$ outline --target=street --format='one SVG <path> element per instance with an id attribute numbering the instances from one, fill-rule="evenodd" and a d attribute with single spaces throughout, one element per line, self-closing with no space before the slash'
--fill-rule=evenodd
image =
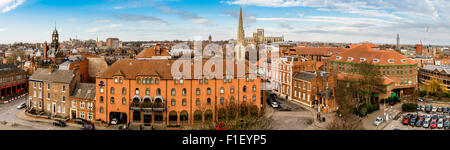
<path id="1" fill-rule="evenodd" d="M 17 115 L 21 115 L 25 116 L 24 113 L 25 109 L 18 110 L 17 107 L 20 103 L 26 102 L 28 98 L 28 96 L 26 96 L 19 99 L 6 104 L 0 104 L 0 122 L 6 121 L 6 124 L 0 123 L 0 130 L 79 130 L 79 128 L 76 128 L 67 126 L 63 128 L 59 127 L 53 126 L 53 124 L 44 122 L 24 120 L 17 117 Z"/>

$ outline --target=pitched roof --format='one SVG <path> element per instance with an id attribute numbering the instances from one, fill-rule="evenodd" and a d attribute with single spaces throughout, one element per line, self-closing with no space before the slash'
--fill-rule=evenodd
<path id="1" fill-rule="evenodd" d="M 21 69 L 12 64 L 0 64 L 0 75 L 1 75 L 12 73 L 16 73 L 23 72 L 25 71 Z"/>
<path id="2" fill-rule="evenodd" d="M 351 81 L 357 81 L 363 76 L 359 75 L 354 75 L 342 74 L 338 74 L 337 77 L 338 80 Z M 391 79 L 387 77 L 383 77 L 382 84 L 383 85 L 389 85 L 393 83 L 394 81 Z"/>
<path id="3" fill-rule="evenodd" d="M 431 65 L 427 65 L 421 69 L 431 71 L 433 71 L 437 70 L 439 72 L 444 72 L 448 74 L 450 73 L 450 67 L 448 66 L 443 66 Z"/>
<path id="4" fill-rule="evenodd" d="M 348 50 L 344 48 L 328 47 L 294 47 L 296 48 L 291 48 L 291 50 L 295 50 L 297 55 L 318 55 L 331 56 Z"/>
<path id="5" fill-rule="evenodd" d="M 333 61 L 343 62 L 354 63 L 361 63 L 365 62 L 376 65 L 412 65 L 416 64 L 416 62 L 397 52 L 390 50 L 375 50 L 368 44 L 364 44 L 362 45 L 348 50 L 336 55 L 333 56 L 328 60 Z M 377 62 L 373 60 L 378 60 L 378 62 Z M 388 61 L 393 61 L 391 62 Z"/>
<path id="6" fill-rule="evenodd" d="M 165 50 L 163 49 L 162 48 L 160 53 L 156 53 L 158 52 L 153 48 L 146 48 L 135 57 L 137 58 L 151 58 L 155 56 L 172 56 Z"/>
<path id="7" fill-rule="evenodd" d="M 135 79 L 139 76 L 152 76 L 159 77 L 163 79 L 171 79 L 175 77 L 172 74 L 172 66 L 175 62 L 179 62 L 183 60 L 144 60 L 128 59 L 124 59 L 118 61 L 111 66 L 100 75 L 99 78 L 112 78 L 115 76 L 123 76 L 128 79 Z M 237 64 L 233 62 L 234 66 L 226 66 L 227 60 L 224 59 L 223 62 L 223 68 L 222 66 L 224 76 L 233 74 L 235 78 L 239 70 L 238 69 Z M 194 77 L 195 72 L 194 71 L 195 67 L 194 66 L 193 60 L 188 60 L 191 65 L 191 73 L 190 77 Z M 206 65 L 208 65 L 208 61 L 204 59 L 202 62 L 202 69 Z M 213 65 L 211 71 L 214 72 L 217 66 Z M 248 74 L 249 72 L 249 68 L 245 67 L 245 73 Z M 188 75 L 180 74 L 175 76 L 180 76 L 189 77 Z M 183 68 L 184 67 L 180 67 L 179 70 L 182 74 Z M 246 60 L 246 66 L 250 63 Z M 256 74 L 256 68 L 254 73 Z M 230 70 L 235 72 L 229 72 Z M 233 67 L 233 69 L 230 68 Z"/>
<path id="8" fill-rule="evenodd" d="M 75 74 L 70 70 L 56 70 L 52 72 L 51 73 L 49 69 L 42 68 L 38 68 L 33 74 L 30 78 L 30 80 L 35 80 L 51 82 L 66 83 L 71 83 L 75 76 Z"/>
<path id="9" fill-rule="evenodd" d="M 96 89 L 96 85 L 92 83 L 77 83 L 76 87 L 72 94 L 71 93 L 71 97 L 79 98 L 81 99 L 85 99 L 94 100 L 95 99 Z"/>
<path id="10" fill-rule="evenodd" d="M 293 78 L 296 79 L 300 80 L 309 81 L 309 82 L 313 80 L 316 76 L 316 73 L 308 72 L 300 72 L 296 74 L 295 74 Z"/>

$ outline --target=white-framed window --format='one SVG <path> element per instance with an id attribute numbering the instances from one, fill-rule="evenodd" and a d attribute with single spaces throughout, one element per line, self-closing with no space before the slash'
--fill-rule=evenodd
<path id="1" fill-rule="evenodd" d="M 50 90 L 50 84 L 48 82 L 47 86 L 47 90 Z"/>
<path id="2" fill-rule="evenodd" d="M 80 104 L 80 108 L 84 108 L 85 106 L 85 105 L 84 101 L 81 101 Z"/>
<path id="3" fill-rule="evenodd" d="M 93 118 L 93 114 L 92 113 L 88 113 L 88 120 L 92 120 Z"/>
<path id="4" fill-rule="evenodd" d="M 33 101 L 33 107 L 35 107 L 36 109 L 37 104 L 36 106 L 36 101 Z"/>
<path id="5" fill-rule="evenodd" d="M 65 106 L 62 106 L 62 113 L 65 114 Z"/>
<path id="6" fill-rule="evenodd" d="M 64 84 L 62 87 L 62 92 L 65 92 L 66 88 Z"/>
<path id="7" fill-rule="evenodd" d="M 77 104 L 75 100 L 73 100 L 72 103 L 72 107 L 75 108 L 77 107 Z"/>
<path id="8" fill-rule="evenodd" d="M 33 97 L 37 97 L 36 91 L 33 91 Z"/>
<path id="9" fill-rule="evenodd" d="M 348 61 L 353 61 L 355 59 L 352 57 L 348 57 Z"/>
<path id="10" fill-rule="evenodd" d="M 337 60 L 341 60 L 343 58 L 341 56 L 337 56 L 336 58 Z"/>
<path id="11" fill-rule="evenodd" d="M 92 102 L 88 102 L 88 109 L 92 110 L 93 108 L 93 103 Z"/>
<path id="12" fill-rule="evenodd" d="M 39 101 L 39 106 L 40 110 L 42 107 L 42 103 L 43 102 Z"/>
<path id="13" fill-rule="evenodd" d="M 51 109 L 51 105 L 49 104 L 47 104 L 47 111 L 50 111 Z"/>
<path id="14" fill-rule="evenodd" d="M 80 112 L 80 117 L 81 119 L 85 119 L 85 112 Z"/>
<path id="15" fill-rule="evenodd" d="M 394 63 L 394 59 L 389 59 L 388 62 L 390 63 Z"/>
<path id="16" fill-rule="evenodd" d="M 57 112 L 60 113 L 61 113 L 61 107 L 59 105 L 57 108 Z"/>
<path id="17" fill-rule="evenodd" d="M 65 96 L 62 96 L 62 102 L 65 102 L 66 98 Z"/>
<path id="18" fill-rule="evenodd" d="M 378 59 L 373 59 L 374 64 L 375 63 L 379 63 L 381 61 Z"/>
<path id="19" fill-rule="evenodd" d="M 36 82 L 33 82 L 33 88 L 36 88 Z"/>
<path id="20" fill-rule="evenodd" d="M 47 93 L 47 99 L 50 99 L 50 93 Z"/>
<path id="21" fill-rule="evenodd" d="M 42 92 L 39 92 L 38 96 L 39 94 L 39 96 L 37 97 L 42 98 Z"/>
<path id="22" fill-rule="evenodd" d="M 362 62 L 364 62 L 368 59 L 364 58 L 360 58 L 361 63 Z"/>

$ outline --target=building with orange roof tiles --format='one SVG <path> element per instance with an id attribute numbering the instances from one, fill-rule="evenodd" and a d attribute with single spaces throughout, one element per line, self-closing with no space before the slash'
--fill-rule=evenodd
<path id="1" fill-rule="evenodd" d="M 359 64 L 366 63 L 374 65 L 378 70 L 378 75 L 383 77 L 384 92 L 380 92 L 378 95 L 378 100 L 389 98 L 393 92 L 400 96 L 412 94 L 418 87 L 418 80 L 417 63 L 413 60 L 404 56 L 397 52 L 389 50 L 376 50 L 371 47 L 371 45 L 365 44 L 333 56 L 328 60 L 328 70 L 335 71 L 338 75 L 338 80 L 344 81 L 348 79 L 358 80 L 359 77 L 357 67 Z"/>
<path id="2" fill-rule="evenodd" d="M 171 67 L 175 64 L 175 60 L 160 59 L 158 60 L 146 58 L 148 53 L 153 53 L 152 49 L 146 49 L 138 55 L 138 59 L 129 59 L 119 60 L 111 66 L 101 75 L 97 77 L 96 86 L 96 105 L 95 114 L 96 120 L 100 120 L 109 124 L 113 121 L 119 124 L 142 125 L 163 126 L 187 126 L 212 122 L 218 122 L 222 120 L 226 117 L 231 117 L 226 114 L 224 109 L 227 105 L 240 104 L 247 104 L 250 108 L 251 114 L 258 114 L 262 108 L 261 81 L 259 77 L 252 78 L 249 71 L 245 69 L 245 77 L 238 77 L 230 71 L 229 66 L 223 66 L 224 78 L 217 78 L 202 74 L 197 78 L 187 78 L 194 76 L 194 70 L 191 70 L 192 75 L 182 74 L 171 75 Z M 205 60 L 202 60 L 202 68 L 206 65 Z M 235 66 L 233 71 L 237 72 L 237 66 Z M 211 71 L 215 71 L 215 67 L 212 67 Z M 235 75 L 231 79 L 230 75 Z"/>

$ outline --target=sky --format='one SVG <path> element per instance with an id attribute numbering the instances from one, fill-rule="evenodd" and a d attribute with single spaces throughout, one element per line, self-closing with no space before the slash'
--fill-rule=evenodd
<path id="1" fill-rule="evenodd" d="M 73 37 L 84 40 L 95 39 L 104 40 L 109 37 L 116 37 L 124 41 L 177 40 L 206 40 L 211 33 L 213 40 L 222 40 L 237 39 L 239 7 L 243 7 L 245 31 L 248 37 L 259 28 L 265 29 L 266 36 L 284 36 L 285 40 L 317 42 L 335 42 L 354 43 L 365 42 L 394 44 L 398 33 L 401 39 L 401 44 L 450 45 L 450 0 L 307 0 L 0 0 L 0 43 L 29 42 L 38 42 L 51 41 L 51 34 L 56 25 L 62 40 L 68 40 Z"/>

